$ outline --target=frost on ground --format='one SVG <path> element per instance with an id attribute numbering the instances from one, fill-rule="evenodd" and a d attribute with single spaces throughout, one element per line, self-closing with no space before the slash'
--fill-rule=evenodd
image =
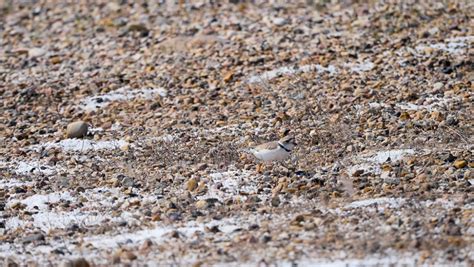
<path id="1" fill-rule="evenodd" d="M 32 185 L 32 182 L 26 182 L 15 179 L 8 179 L 2 178 L 4 179 L 0 179 L 0 189 L 4 189 L 7 188 L 25 186 Z"/>
<path id="2" fill-rule="evenodd" d="M 11 170 L 14 173 L 18 175 L 24 175 L 22 176 L 33 174 L 39 174 L 49 176 L 56 174 L 60 167 L 56 166 L 50 166 L 46 164 L 42 163 L 38 161 L 21 161 L 16 160 L 8 162 L 0 161 L 0 168 L 3 168 Z"/>
<path id="3" fill-rule="evenodd" d="M 439 43 L 434 43 L 425 45 L 421 44 L 416 47 L 416 51 L 422 52 L 426 51 L 430 49 L 441 50 L 451 54 L 460 54 L 465 53 L 470 46 L 474 43 L 474 36 L 466 36 L 462 37 L 458 37 L 448 38 L 443 42 Z"/>
<path id="4" fill-rule="evenodd" d="M 47 149 L 54 148 L 58 148 L 64 151 L 73 152 L 79 152 L 83 151 L 84 152 L 90 150 L 106 150 L 119 149 L 129 144 L 125 140 L 119 139 L 121 140 L 99 141 L 84 139 L 66 139 L 58 142 L 50 142 L 42 144 L 34 145 L 29 147 L 30 150 L 41 151 Z"/>
<path id="5" fill-rule="evenodd" d="M 399 208 L 405 201 L 404 199 L 388 198 L 384 197 L 386 198 L 366 199 L 353 202 L 346 206 L 346 208 L 363 208 L 374 205 L 380 206 L 384 205 L 388 205 L 391 208 Z"/>
<path id="6" fill-rule="evenodd" d="M 326 73 L 330 75 L 336 75 L 340 70 L 339 68 L 333 65 L 324 66 L 317 64 L 310 64 L 306 65 L 291 67 L 285 66 L 272 70 L 266 71 L 259 75 L 254 75 L 247 79 L 248 84 L 254 83 L 265 82 L 274 78 L 287 75 L 295 75 L 301 73 L 314 72 L 323 74 Z M 363 72 L 370 71 L 374 66 L 373 62 L 368 61 L 360 63 L 346 63 L 342 64 L 343 68 L 346 68 L 353 72 Z"/>
<path id="7" fill-rule="evenodd" d="M 106 94 L 95 96 L 88 97 L 82 100 L 80 107 L 85 110 L 89 111 L 93 111 L 105 107 L 114 101 L 126 101 L 134 99 L 152 99 L 159 96 L 164 98 L 167 94 L 166 89 L 162 88 L 151 88 L 133 89 L 127 86 L 113 91 Z"/>
<path id="8" fill-rule="evenodd" d="M 258 177 L 255 177 L 252 172 L 246 171 L 226 171 L 228 172 L 215 173 L 209 174 L 209 182 L 208 184 L 209 188 L 205 194 L 197 197 L 200 199 L 216 199 L 222 202 L 230 198 L 239 197 L 244 201 L 248 195 L 256 194 L 258 187 Z"/>
<path id="9" fill-rule="evenodd" d="M 125 196 L 115 189 L 103 188 L 96 188 L 79 194 L 66 191 L 46 194 L 37 194 L 20 200 L 12 196 L 5 206 L 13 210 L 21 205 L 25 206 L 21 209 L 31 212 L 31 216 L 22 217 L 18 216 L 10 217 L 5 223 L 5 230 L 13 230 L 22 227 L 32 227 L 46 232 L 50 230 L 61 229 L 66 229 L 74 225 L 79 225 L 83 227 L 98 225 L 105 222 L 121 222 L 126 221 L 131 224 L 135 220 L 129 212 L 124 212 L 117 216 L 113 216 L 110 208 L 116 205 L 124 205 L 125 201 Z M 76 208 L 65 212 L 61 209 L 61 205 L 65 205 L 74 207 L 77 202 L 82 204 Z M 131 198 L 127 203 L 135 201 Z"/>
<path id="10" fill-rule="evenodd" d="M 273 70 L 267 71 L 259 75 L 252 76 L 248 79 L 248 83 L 257 83 L 266 81 L 284 75 L 289 75 L 307 72 L 315 71 L 319 73 L 328 73 L 331 75 L 337 72 L 336 67 L 332 66 L 325 67 L 320 65 L 305 65 L 298 67 L 299 66 L 293 67 L 281 67 Z"/>
<path id="11" fill-rule="evenodd" d="M 386 162 L 395 162 L 401 160 L 404 156 L 416 154 L 414 149 L 395 149 L 393 150 L 381 151 L 369 153 L 365 153 L 356 157 L 354 160 L 356 164 L 351 166 L 347 170 L 350 175 L 357 171 L 362 171 L 366 172 L 368 171 L 372 172 L 376 174 L 380 174 L 382 172 L 381 165 Z"/>

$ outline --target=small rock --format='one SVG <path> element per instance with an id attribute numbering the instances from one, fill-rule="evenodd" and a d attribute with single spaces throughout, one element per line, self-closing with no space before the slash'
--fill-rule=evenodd
<path id="1" fill-rule="evenodd" d="M 353 93 L 355 95 L 353 96 L 359 97 L 364 96 L 367 92 L 368 91 L 362 88 L 358 88 L 356 89 L 355 89 Z"/>
<path id="2" fill-rule="evenodd" d="M 301 215 L 297 215 L 294 219 L 293 221 L 298 223 L 306 221 L 305 220 L 305 219 L 304 215 L 300 214 Z"/>
<path id="3" fill-rule="evenodd" d="M 467 161 L 465 160 L 457 160 L 454 162 L 454 166 L 459 169 L 461 168 L 465 168 L 463 167 L 467 166 Z"/>
<path id="4" fill-rule="evenodd" d="M 85 136 L 86 135 L 88 131 L 89 125 L 83 121 L 78 121 L 76 122 L 70 123 L 67 127 L 66 136 L 69 138 L 81 138 Z"/>
<path id="5" fill-rule="evenodd" d="M 132 187 L 136 184 L 135 183 L 133 179 L 129 177 L 125 177 L 122 181 L 122 183 L 121 181 L 122 186 L 127 187 Z"/>
<path id="6" fill-rule="evenodd" d="M 231 81 L 234 75 L 234 72 L 232 71 L 230 71 L 225 74 L 224 75 L 223 79 L 225 83 L 227 83 Z"/>
<path id="7" fill-rule="evenodd" d="M 45 50 L 41 48 L 32 48 L 28 50 L 28 53 L 29 57 L 33 58 L 40 57 L 46 54 L 46 50 Z"/>
<path id="8" fill-rule="evenodd" d="M 43 234 L 39 233 L 35 234 L 32 234 L 28 235 L 22 239 L 22 243 L 29 243 L 37 241 L 43 241 L 45 240 L 45 236 Z"/>
<path id="9" fill-rule="evenodd" d="M 288 22 L 288 20 L 284 18 L 278 17 L 279 18 L 275 18 L 272 20 L 273 24 L 275 24 L 277 26 L 283 26 L 287 24 Z"/>
<path id="10" fill-rule="evenodd" d="M 193 191 L 197 188 L 198 184 L 197 180 L 194 178 L 192 178 L 187 181 L 186 186 L 187 190 L 191 192 L 192 191 Z"/>
<path id="11" fill-rule="evenodd" d="M 360 177 L 364 172 L 364 170 L 363 169 L 359 169 L 357 170 L 354 172 L 353 172 L 352 176 L 355 177 Z"/>
<path id="12" fill-rule="evenodd" d="M 89 267 L 91 266 L 88 261 L 83 258 L 77 258 L 79 259 L 70 260 L 66 261 L 61 264 L 61 267 Z"/>
<path id="13" fill-rule="evenodd" d="M 207 208 L 208 204 L 206 200 L 200 200 L 195 203 L 195 207 L 199 209 L 203 209 Z"/>
<path id="14" fill-rule="evenodd" d="M 438 83 L 433 84 L 433 88 L 436 92 L 437 91 L 443 88 L 444 86 L 445 85 L 441 82 L 436 82 Z"/>
<path id="15" fill-rule="evenodd" d="M 62 62 L 61 58 L 58 56 L 53 56 L 55 57 L 51 57 L 50 60 L 51 64 L 58 64 Z"/>
<path id="16" fill-rule="evenodd" d="M 121 258 L 124 259 L 131 261 L 135 260 L 136 258 L 137 260 L 137 257 L 133 252 L 129 251 L 122 251 L 121 254 Z"/>
<path id="17" fill-rule="evenodd" d="M 390 185 L 396 185 L 400 184 L 400 178 L 396 177 L 387 177 L 383 179 L 384 183 Z"/>
<path id="18" fill-rule="evenodd" d="M 161 215 L 159 214 L 154 214 L 151 218 L 152 221 L 160 221 L 161 219 Z"/>
<path id="19" fill-rule="evenodd" d="M 440 122 L 441 121 L 445 118 L 444 117 L 442 113 L 438 111 L 433 111 L 431 114 L 431 118 L 435 120 Z"/>
<path id="20" fill-rule="evenodd" d="M 444 153 L 440 155 L 440 159 L 445 161 L 446 162 L 453 162 L 456 158 L 456 157 L 452 155 L 452 154 L 448 152 L 449 153 Z"/>
<path id="21" fill-rule="evenodd" d="M 8 257 L 6 257 L 3 264 L 4 267 L 15 267 L 19 266 L 14 260 Z"/>
<path id="22" fill-rule="evenodd" d="M 405 121 L 409 119 L 410 119 L 410 115 L 406 112 L 402 112 L 400 115 L 400 119 L 401 121 Z"/>
<path id="23" fill-rule="evenodd" d="M 271 205 L 274 207 L 278 207 L 279 206 L 281 201 L 280 200 L 279 196 L 276 196 L 272 197 L 271 201 Z"/>
<path id="24" fill-rule="evenodd" d="M 262 243 L 267 243 L 271 241 L 272 239 L 272 237 L 270 235 L 266 234 L 265 234 L 260 238 L 262 239 L 260 239 Z"/>
<path id="25" fill-rule="evenodd" d="M 222 231 L 217 227 L 219 226 L 215 225 L 214 226 L 208 227 L 206 227 L 206 231 L 210 232 L 211 233 L 217 233 Z"/>
<path id="26" fill-rule="evenodd" d="M 139 32 L 143 35 L 145 36 L 149 33 L 149 29 L 143 24 L 131 24 L 128 26 L 128 30 L 132 32 L 133 31 Z"/>
<path id="27" fill-rule="evenodd" d="M 144 251 L 147 250 L 153 246 L 153 241 L 150 239 L 145 239 L 143 243 L 140 247 L 140 251 Z"/>

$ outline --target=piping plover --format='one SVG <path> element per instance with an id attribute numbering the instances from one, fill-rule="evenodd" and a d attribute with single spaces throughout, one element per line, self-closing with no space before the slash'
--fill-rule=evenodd
<path id="1" fill-rule="evenodd" d="M 250 152 L 257 158 L 261 160 L 266 162 L 275 161 L 280 161 L 286 159 L 290 154 L 293 149 L 296 145 L 294 137 L 288 136 L 276 141 L 270 142 L 259 145 L 254 148 L 250 149 Z"/>

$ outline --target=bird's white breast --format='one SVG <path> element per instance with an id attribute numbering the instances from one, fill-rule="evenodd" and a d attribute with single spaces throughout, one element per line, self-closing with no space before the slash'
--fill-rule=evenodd
<path id="1" fill-rule="evenodd" d="M 288 157 L 290 153 L 279 147 L 277 149 L 269 150 L 263 149 L 265 150 L 255 150 L 252 152 L 256 158 L 257 158 L 264 161 L 278 161 L 283 160 Z"/>

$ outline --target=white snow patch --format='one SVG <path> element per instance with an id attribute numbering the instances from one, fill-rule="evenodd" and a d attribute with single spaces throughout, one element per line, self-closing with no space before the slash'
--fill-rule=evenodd
<path id="1" fill-rule="evenodd" d="M 52 175 L 56 172 L 55 168 L 46 165 L 42 165 L 38 162 L 18 162 L 17 168 L 13 170 L 16 173 L 22 175 L 26 175 L 32 173 L 37 174 L 39 173 L 47 175 Z"/>
<path id="2" fill-rule="evenodd" d="M 20 161 L 12 160 L 14 161 L 6 162 L 0 161 L 0 168 L 5 168 L 11 170 L 15 173 L 19 175 L 42 174 L 47 176 L 51 176 L 57 172 L 58 168 L 57 166 L 49 166 L 37 161 Z M 0 186 L 1 188 L 1 181 Z"/>
<path id="3" fill-rule="evenodd" d="M 444 41 L 446 42 L 424 45 L 418 45 L 416 48 L 417 51 L 423 51 L 427 49 L 428 48 L 445 51 L 445 52 L 453 54 L 461 54 L 465 52 L 468 47 L 469 49 L 469 43 L 474 41 L 474 36 L 467 36 L 463 37 L 459 37 L 449 38 Z"/>
<path id="4" fill-rule="evenodd" d="M 353 72 L 364 72 L 372 70 L 375 66 L 375 64 L 369 61 L 365 61 L 361 63 L 348 63 L 344 64 L 344 67 L 348 68 Z"/>
<path id="5" fill-rule="evenodd" d="M 347 168 L 349 175 L 352 175 L 355 171 L 360 170 L 369 171 L 376 174 L 381 173 L 380 165 L 386 162 L 389 160 L 393 162 L 401 160 L 404 156 L 409 155 L 415 154 L 415 150 L 411 149 L 394 149 L 396 150 L 379 151 L 357 156 L 355 160 L 356 164 L 351 166 Z"/>
<path id="6" fill-rule="evenodd" d="M 176 231 L 180 234 L 188 237 L 198 231 L 204 232 L 206 228 L 217 227 L 223 235 L 227 235 L 242 227 L 242 225 L 236 224 L 235 220 L 227 219 L 222 220 L 216 220 L 206 223 L 189 222 L 180 227 L 159 225 L 153 229 L 137 231 L 137 232 L 122 233 L 114 236 L 101 235 L 84 238 L 85 242 L 90 244 L 96 248 L 103 249 L 108 249 L 117 247 L 123 244 L 139 244 L 148 239 L 158 243 L 164 241 L 166 235 Z"/>
<path id="7" fill-rule="evenodd" d="M 438 198 L 433 201 L 431 200 L 424 201 L 422 202 L 423 206 L 425 206 L 429 208 L 434 206 L 439 205 L 443 207 L 445 209 L 451 209 L 455 207 L 455 203 L 453 201 L 445 199 Z"/>
<path id="8" fill-rule="evenodd" d="M 92 134 L 93 136 L 93 134 L 102 132 L 105 130 L 101 127 L 98 127 L 94 128 L 90 128 L 88 129 L 88 133 Z"/>
<path id="9" fill-rule="evenodd" d="M 59 148 L 65 151 L 79 151 L 96 150 L 94 151 L 106 149 L 110 150 L 117 149 L 128 144 L 128 142 L 121 140 L 101 141 L 97 141 L 85 139 L 66 139 L 59 142 L 50 142 L 37 145 L 33 145 L 28 148 L 38 151 L 42 149 Z"/>
<path id="10" fill-rule="evenodd" d="M 158 96 L 164 97 L 167 96 L 167 90 L 163 88 L 151 88 L 133 89 L 128 86 L 126 86 L 106 94 L 95 96 L 91 96 L 84 99 L 80 102 L 80 107 L 85 110 L 89 111 L 93 111 L 98 109 L 103 108 L 110 104 L 110 102 L 115 101 L 125 101 L 135 99 L 152 99 Z"/>
<path id="11" fill-rule="evenodd" d="M 1 181 L 0 179 L 0 189 L 8 188 L 12 187 L 16 187 L 27 186 L 34 184 L 31 182 L 23 182 L 16 179 L 12 179 L 6 180 L 2 179 Z"/>
<path id="12" fill-rule="evenodd" d="M 104 222 L 111 222 L 123 221 L 132 222 L 135 220 L 130 212 L 123 212 L 117 217 L 112 216 L 110 207 L 125 202 L 125 195 L 115 188 L 101 188 L 91 189 L 81 193 L 79 197 L 87 199 L 82 206 L 71 211 L 56 211 L 55 207 L 49 208 L 48 204 L 58 203 L 62 201 L 68 201 L 75 202 L 78 198 L 71 196 L 70 192 L 53 193 L 44 195 L 39 194 L 31 196 L 23 200 L 10 199 L 6 206 L 11 207 L 14 203 L 19 202 L 26 205 L 27 210 L 33 212 L 30 219 L 22 219 L 18 217 L 12 217 L 7 219 L 5 223 L 6 229 L 14 229 L 28 225 L 46 231 L 53 229 L 65 229 L 73 223 L 83 226 L 89 226 L 98 225 Z M 132 199 L 127 198 L 128 202 Z M 110 208 L 107 210 L 103 209 Z"/>
<path id="13" fill-rule="evenodd" d="M 419 260 L 420 256 L 414 255 L 399 255 L 396 253 L 387 256 L 377 255 L 373 255 L 366 257 L 362 259 L 354 259 L 332 260 L 325 259 L 315 260 L 306 260 L 296 261 L 298 264 L 298 266 L 307 266 L 330 267 L 350 267 L 373 266 L 392 266 L 415 265 L 419 264 Z M 283 262 L 281 267 L 294 266 L 292 263 L 288 262 L 287 263 Z"/>
<path id="14" fill-rule="evenodd" d="M 433 97 L 431 98 L 426 98 L 423 104 L 406 103 L 397 103 L 396 106 L 404 110 L 413 110 L 415 111 L 425 109 L 429 111 L 435 110 L 438 108 L 446 108 L 449 103 L 455 99 Z"/>
<path id="15" fill-rule="evenodd" d="M 48 208 L 48 204 L 52 204 L 57 203 L 64 200 L 74 201 L 75 198 L 72 197 L 69 192 L 54 192 L 56 193 L 44 194 L 46 195 L 39 194 L 33 195 L 24 199 L 19 202 L 25 205 L 28 211 L 47 210 Z M 18 201 L 14 199 L 8 202 L 6 206 L 11 206 Z"/>
<path id="16" fill-rule="evenodd" d="M 209 175 L 210 181 L 208 190 L 205 195 L 198 196 L 198 199 L 204 199 L 215 198 L 220 201 L 224 201 L 229 198 L 241 196 L 240 197 L 244 200 L 248 194 L 255 194 L 257 191 L 257 186 L 258 184 L 256 180 L 251 178 L 252 173 L 248 171 L 225 171 L 227 172 L 214 173 Z M 245 193 L 242 196 L 241 193 Z"/>
<path id="17" fill-rule="evenodd" d="M 166 134 L 161 136 L 158 139 L 161 141 L 170 143 L 174 141 L 176 137 L 174 135 L 168 134 Z"/>
<path id="18" fill-rule="evenodd" d="M 362 208 L 374 205 L 376 204 L 380 206 L 387 206 L 391 208 L 398 208 L 406 202 L 403 198 L 393 198 L 383 197 L 381 198 L 377 198 L 355 201 L 346 206 L 345 208 L 353 209 L 358 208 Z"/>
<path id="19" fill-rule="evenodd" d="M 330 267 L 359 267 L 392 266 L 418 266 L 420 263 L 420 255 L 407 253 L 401 254 L 394 251 L 388 251 L 387 255 L 374 254 L 360 259 L 353 258 L 341 259 L 337 259 L 338 255 L 333 258 L 322 258 L 306 256 L 305 258 L 294 260 L 283 260 L 279 261 L 278 266 L 282 267 L 305 266 Z M 260 266 L 258 261 L 254 261 L 256 262 L 220 263 L 213 265 L 215 267 L 232 267 L 236 266 L 243 267 Z M 344 253 L 339 256 L 344 258 Z"/>
<path id="20" fill-rule="evenodd" d="M 270 71 L 267 71 L 259 75 L 255 75 L 250 77 L 247 82 L 250 83 L 256 83 L 266 81 L 282 75 L 287 75 L 314 71 L 321 72 L 326 72 L 332 75 L 333 74 L 337 73 L 337 69 L 334 66 L 330 65 L 326 67 L 316 64 L 307 65 L 291 67 L 284 66 Z"/>
<path id="21" fill-rule="evenodd" d="M 416 152 L 412 149 L 396 149 L 398 150 L 394 150 L 382 151 L 378 152 L 374 155 L 367 158 L 368 161 L 371 162 L 381 164 L 389 160 L 394 161 L 398 161 L 402 159 L 404 155 L 408 155 L 413 154 Z"/>

